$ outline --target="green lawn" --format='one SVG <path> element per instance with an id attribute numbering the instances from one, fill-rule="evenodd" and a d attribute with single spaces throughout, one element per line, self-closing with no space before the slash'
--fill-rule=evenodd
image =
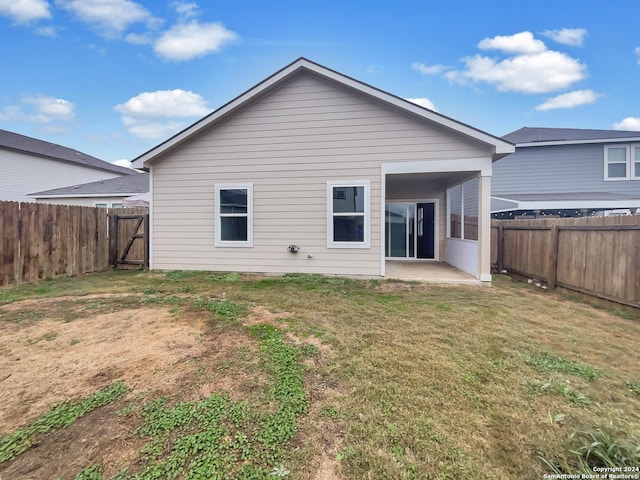
<path id="1" fill-rule="evenodd" d="M 440 286 L 384 281 L 362 281 L 306 275 L 267 277 L 185 272 L 110 272 L 0 290 L 0 384 L 15 380 L 11 370 L 18 346 L 25 356 L 66 341 L 59 357 L 84 346 L 81 334 L 67 340 L 68 329 L 104 315 L 111 323 L 143 311 L 158 312 L 157 328 L 207 326 L 193 341 L 201 352 L 181 361 L 179 374 L 167 364 L 173 382 L 153 384 L 141 378 L 129 382 L 126 370 L 77 388 L 89 395 L 63 395 L 34 417 L 17 410 L 6 415 L 26 415 L 18 428 L 0 432 L 0 478 L 33 475 L 34 458 L 48 458 L 34 478 L 131 479 L 164 478 L 429 479 L 540 479 L 546 473 L 588 472 L 589 466 L 640 466 L 640 315 L 634 310 L 602 310 L 498 275 L 492 288 Z M 20 345 L 8 343 L 30 329 L 39 333 Z M 109 442 L 107 426 L 120 432 L 118 445 Z M 13 401 L 14 390 L 7 389 L 2 398 Z M 101 448 L 88 449 L 86 437 Z"/>

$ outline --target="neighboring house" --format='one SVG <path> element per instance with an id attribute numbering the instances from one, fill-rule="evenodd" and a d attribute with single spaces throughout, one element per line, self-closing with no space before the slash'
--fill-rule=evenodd
<path id="1" fill-rule="evenodd" d="M 31 193 L 59 187 L 73 183 L 78 184 L 121 177 L 135 172 L 131 169 L 121 167 L 104 161 L 73 149 L 0 129 L 0 170 L 2 174 L 0 178 L 0 201 L 5 200 L 28 202 L 33 202 L 34 198 L 27 195 Z"/>
<path id="2" fill-rule="evenodd" d="M 111 179 L 59 188 L 30 194 L 38 203 L 62 204 L 86 206 L 93 206 L 107 208 L 120 208 L 124 206 L 125 199 L 132 196 L 137 196 L 149 191 L 149 173 L 141 173 L 133 171 L 133 174 Z"/>
<path id="3" fill-rule="evenodd" d="M 614 210 L 634 210 L 640 208 L 640 131 L 626 131 L 525 127 L 504 136 L 504 139 L 516 144 L 516 153 L 505 158 L 494 164 L 492 187 L 492 210 L 494 218 L 505 218 L 543 216 L 576 216 L 601 215 Z"/>
<path id="4" fill-rule="evenodd" d="M 348 275 L 384 276 L 386 259 L 445 261 L 485 282 L 490 280 L 490 192 L 493 161 L 515 151 L 511 143 L 301 58 L 199 121 L 134 160 L 134 166 L 150 171 L 151 211 L 151 268 L 275 273 L 296 272 Z"/>

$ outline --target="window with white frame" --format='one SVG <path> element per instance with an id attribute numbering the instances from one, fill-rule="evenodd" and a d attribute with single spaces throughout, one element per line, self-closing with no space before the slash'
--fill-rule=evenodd
<path id="1" fill-rule="evenodd" d="M 640 144 L 630 145 L 605 145 L 604 150 L 604 180 L 636 180 L 640 179 Z"/>
<path id="2" fill-rule="evenodd" d="M 327 185 L 327 248 L 370 248 L 370 215 L 369 211 L 370 181 L 329 181 Z"/>
<path id="3" fill-rule="evenodd" d="M 479 215 L 479 178 L 474 178 L 463 183 L 447 189 L 448 219 L 448 237 L 453 238 L 478 241 Z"/>
<path id="4" fill-rule="evenodd" d="M 215 189 L 216 216 L 215 221 L 215 245 L 221 247 L 253 247 L 253 184 L 216 184 Z"/>

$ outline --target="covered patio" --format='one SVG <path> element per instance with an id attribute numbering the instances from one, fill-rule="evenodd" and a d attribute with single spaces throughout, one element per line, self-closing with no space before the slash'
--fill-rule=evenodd
<path id="1" fill-rule="evenodd" d="M 406 281 L 415 281 L 425 283 L 457 285 L 487 285 L 487 282 L 483 282 L 471 275 L 443 262 L 408 261 L 402 260 L 386 260 L 386 274 L 385 278 Z"/>

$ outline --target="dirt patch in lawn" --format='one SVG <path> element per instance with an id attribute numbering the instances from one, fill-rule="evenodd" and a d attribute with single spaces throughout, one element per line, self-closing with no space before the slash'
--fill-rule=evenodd
<path id="1" fill-rule="evenodd" d="M 108 313 L 86 312 L 86 316 L 66 322 L 54 317 L 19 323 L 7 320 L 7 313 L 45 308 L 58 311 L 70 299 L 60 298 L 54 300 L 17 302 L 0 308 L 0 435 L 9 434 L 48 411 L 60 400 L 87 397 L 115 381 L 123 381 L 132 391 L 121 400 L 91 412 L 67 428 L 38 437 L 36 444 L 13 461 L 0 465 L 0 478 L 73 478 L 86 465 L 101 464 L 106 478 L 125 466 L 134 464 L 143 442 L 134 432 L 141 420 L 136 414 L 118 415 L 118 411 L 134 403 L 140 404 L 166 394 L 175 401 L 203 399 L 216 391 L 225 391 L 235 396 L 260 384 L 263 379 L 251 366 L 258 360 L 257 346 L 248 335 L 213 323 L 208 312 L 182 312 L 176 317 L 164 306 L 130 308 Z M 74 303 L 84 298 L 90 302 L 90 297 L 74 297 Z"/>

